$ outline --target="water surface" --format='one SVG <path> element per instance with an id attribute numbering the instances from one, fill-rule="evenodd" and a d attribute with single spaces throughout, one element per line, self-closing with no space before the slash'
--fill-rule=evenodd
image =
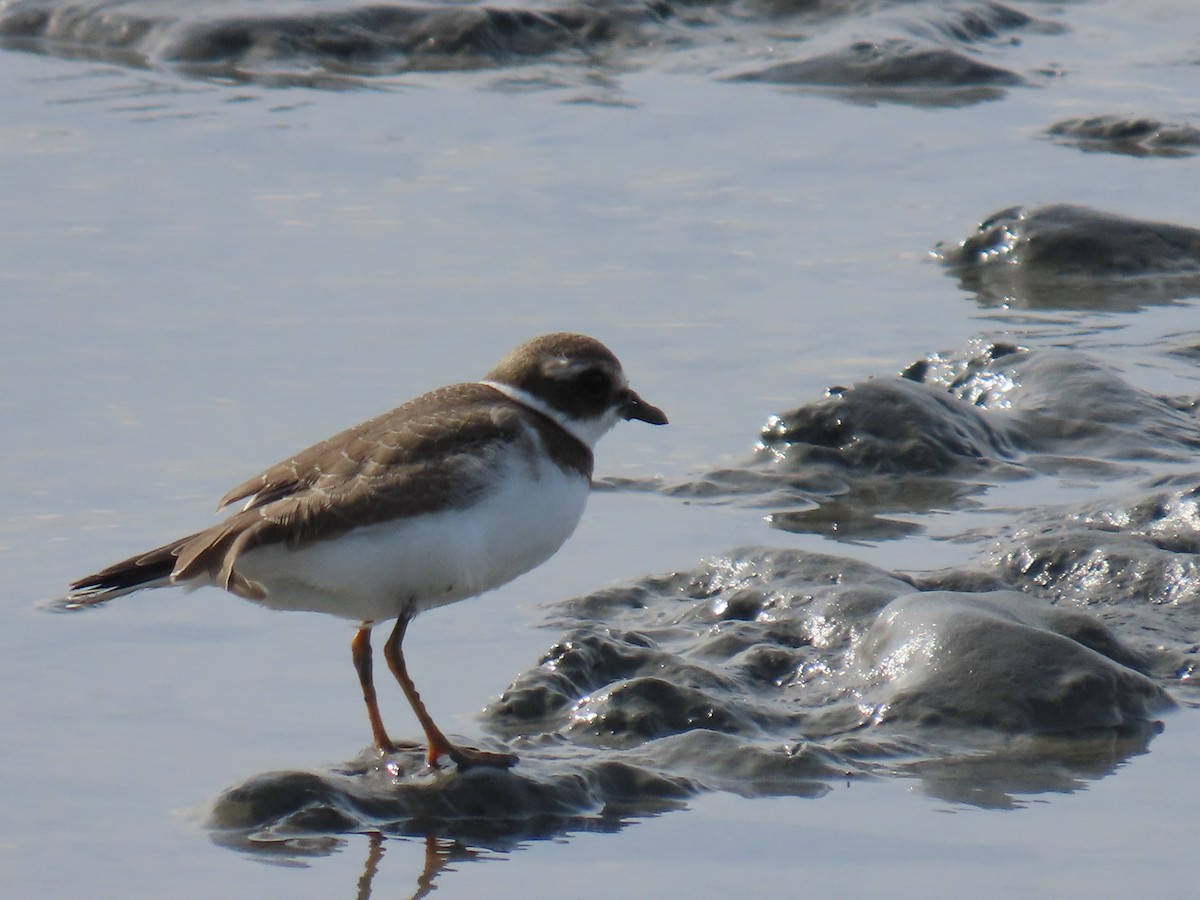
<path id="1" fill-rule="evenodd" d="M 468 6 L 397 7 L 384 43 L 351 4 L 60 4 L 39 0 L 3 6 L 0 257 L 4 300 L 0 547 L 5 565 L 2 716 L 8 738 L 0 882 L 20 896 L 402 895 L 503 896 L 544 884 L 581 896 L 776 895 L 784 884 L 831 893 L 1008 896 L 1014 887 L 1064 897 L 1185 889 L 1197 740 L 1194 705 L 1196 360 L 1194 256 L 1157 251 L 1134 272 L 1020 251 L 1061 203 L 1083 211 L 1079 234 L 1147 235 L 1163 224 L 1200 227 L 1188 188 L 1197 172 L 1185 129 L 1197 126 L 1198 34 L 1187 3 L 887 4 L 548 5 L 487 16 Z M 329 778 L 352 769 L 368 739 L 348 658 L 349 630 L 318 616 L 272 614 L 215 592 L 144 594 L 78 617 L 33 608 L 79 574 L 203 524 L 227 487 L 296 449 L 437 384 L 477 377 L 516 341 L 561 327 L 594 333 L 616 349 L 642 394 L 671 413 L 670 429 L 619 429 L 598 448 L 602 484 L 577 535 L 552 562 L 492 595 L 425 616 L 412 627 L 411 664 L 444 728 L 474 741 L 518 741 L 532 781 L 624 763 L 652 780 L 607 781 L 603 802 L 514 827 L 389 810 L 348 818 L 336 797 L 323 827 L 254 831 L 210 827 L 217 798 L 275 771 Z M 861 699 L 888 706 L 889 681 L 850 682 L 860 642 L 894 596 L 1004 589 L 1099 620 L 1134 657 L 1106 658 L 1164 691 L 1178 708 L 1148 702 L 1083 737 L 952 721 L 898 721 L 846 718 Z M 513 690 L 537 688 L 548 658 L 581 628 L 641 634 L 676 685 L 718 718 L 649 727 L 678 701 L 638 672 L 603 669 L 549 720 L 512 711 Z M 813 619 L 794 566 L 856 588 L 826 647 L 778 642 Z M 757 579 L 684 604 L 661 591 L 727 565 Z M 879 439 L 879 456 L 844 454 L 819 424 L 847 408 L 854 447 Z M 735 679 L 775 660 L 781 686 L 755 695 Z M 889 422 L 933 436 L 925 455 L 902 453 Z M 940 260 L 969 238 L 992 251 L 953 269 Z M 398 690 L 381 698 L 396 731 L 409 727 Z M 1000 243 L 976 227 L 1015 207 Z"/>

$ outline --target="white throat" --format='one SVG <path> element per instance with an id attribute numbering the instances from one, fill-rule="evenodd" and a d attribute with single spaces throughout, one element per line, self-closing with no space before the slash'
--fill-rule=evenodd
<path id="1" fill-rule="evenodd" d="M 522 389 L 496 381 L 486 380 L 479 382 L 500 392 L 514 401 L 548 417 L 590 448 L 594 448 L 599 439 L 615 425 L 618 417 L 615 410 L 608 410 L 600 417 L 588 419 L 577 419 L 551 407 L 539 398 Z"/>

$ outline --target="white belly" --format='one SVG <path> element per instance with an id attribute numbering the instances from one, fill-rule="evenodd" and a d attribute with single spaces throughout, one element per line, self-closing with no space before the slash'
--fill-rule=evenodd
<path id="1" fill-rule="evenodd" d="M 555 553 L 576 528 L 585 507 L 589 488 L 587 480 L 547 462 L 535 476 L 525 459 L 512 464 L 496 488 L 470 507 L 355 529 L 334 538 L 293 550 L 280 546 L 260 547 L 242 554 L 236 565 L 236 571 L 266 588 L 263 604 L 274 608 L 325 612 L 358 621 L 382 621 L 471 597 L 500 586 L 539 565 Z"/>

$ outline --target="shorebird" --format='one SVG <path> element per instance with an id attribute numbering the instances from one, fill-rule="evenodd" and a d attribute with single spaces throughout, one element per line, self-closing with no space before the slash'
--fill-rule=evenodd
<path id="1" fill-rule="evenodd" d="M 437 389 L 322 441 L 233 488 L 219 501 L 218 510 L 244 500 L 224 521 L 75 581 L 60 605 L 70 608 L 92 606 L 145 587 L 215 585 L 238 596 L 275 609 L 319 611 L 359 622 L 351 647 L 376 747 L 385 754 L 397 751 L 380 717 L 372 673 L 371 630 L 376 623 L 396 620 L 383 653 L 425 733 L 428 765 L 436 767 L 447 757 L 461 769 L 473 765 L 512 766 L 516 756 L 454 745 L 433 721 L 408 673 L 401 645 L 410 622 L 418 613 L 495 589 L 548 560 L 572 534 L 582 515 L 590 488 L 595 443 L 621 419 L 666 425 L 667 416 L 630 389 L 618 359 L 602 343 L 584 335 L 557 333 L 533 339 L 515 348 L 483 380 Z"/>

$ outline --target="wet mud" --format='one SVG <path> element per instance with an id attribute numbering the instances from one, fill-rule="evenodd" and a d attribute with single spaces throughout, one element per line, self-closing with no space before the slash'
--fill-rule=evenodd
<path id="1" fill-rule="evenodd" d="M 1055 123 L 1045 130 L 1046 135 L 1059 143 L 1075 147 L 1086 152 L 1103 152 L 1138 157 L 1178 158 L 1193 156 L 1200 152 L 1200 130 L 1188 123 L 1163 122 L 1153 118 L 1111 115 L 1083 118 L 1071 118 Z"/>
<path id="2" fill-rule="evenodd" d="M 820 796 L 845 778 L 914 777 L 933 795 L 986 806 L 1016 805 L 1015 795 L 1064 790 L 1105 773 L 1146 748 L 1175 702 L 1170 690 L 1186 682 L 1195 668 L 1196 647 L 1185 640 L 1191 620 L 1123 636 L 1133 618 L 1156 619 L 1155 608 L 1142 599 L 1133 612 L 1111 597 L 1046 599 L 1054 585 L 1043 577 L 1036 592 L 1014 590 L 1057 565 L 1018 533 L 1006 551 L 985 555 L 972 567 L 916 576 L 889 572 L 844 557 L 745 547 L 685 571 L 665 574 L 565 602 L 550 611 L 561 637 L 485 711 L 485 729 L 522 759 L 512 770 L 429 771 L 417 750 L 382 760 L 371 753 L 335 769 L 269 773 L 230 788 L 214 802 L 209 822 L 217 841 L 243 847 L 282 846 L 321 834 L 363 831 L 446 836 L 494 847 L 571 832 L 617 828 L 629 818 L 679 809 L 698 792 L 718 790 L 745 796 Z M 970 796 L 963 796 L 963 772 L 970 772 Z"/>
<path id="3" fill-rule="evenodd" d="M 1024 34 L 1060 32 L 1061 26 L 1008 5 L 989 1 L 950 7 L 937 3 L 792 3 L 720 2 L 692 4 L 658 0 L 601 3 L 577 2 L 505 6 L 451 3 L 345 3 L 314 6 L 265 5 L 257 11 L 235 3 L 206 3 L 202 13 L 178 3 L 19 0 L 0 8 L 0 40 L 8 47 L 52 54 L 90 57 L 138 67 L 164 65 L 194 76 L 333 87 L 401 73 L 516 69 L 542 60 L 588 72 L 618 72 L 657 65 L 662 60 L 737 79 L 838 90 L 855 102 L 884 100 L 922 105 L 961 105 L 1000 98 L 1006 88 L 1025 85 L 1030 74 L 1010 70 L 1002 60 L 1005 50 Z M 737 45 L 768 42 L 783 49 L 789 60 L 747 67 Z M 863 22 L 868 23 L 871 37 L 862 39 Z"/>
<path id="4" fill-rule="evenodd" d="M 1081 206 L 1064 204 L 1027 209 L 1018 205 L 992 214 L 979 225 L 975 232 L 957 244 L 939 243 L 933 253 L 953 276 L 984 305 L 1043 309 L 1047 308 L 1133 310 L 1195 296 L 1200 290 L 1200 230 L 1186 225 L 1139 220 Z"/>
<path id="5" fill-rule="evenodd" d="M 830 388 L 823 397 L 773 416 L 764 424 L 755 452 L 741 468 L 720 468 L 683 483 L 649 485 L 615 481 L 615 487 L 654 489 L 691 500 L 740 503 L 770 509 L 769 523 L 780 530 L 813 533 L 845 541 L 876 541 L 907 536 L 923 529 L 911 517 L 974 506 L 995 485 L 1045 476 L 1072 476 L 1117 482 L 1155 464 L 1188 464 L 1200 447 L 1200 425 L 1195 398 L 1154 395 L 1129 383 L 1104 360 L 1076 350 L 1053 346 L 1021 347 L 1006 343 L 975 342 L 962 350 L 933 354 L 917 360 L 892 377 L 880 376 Z"/>

